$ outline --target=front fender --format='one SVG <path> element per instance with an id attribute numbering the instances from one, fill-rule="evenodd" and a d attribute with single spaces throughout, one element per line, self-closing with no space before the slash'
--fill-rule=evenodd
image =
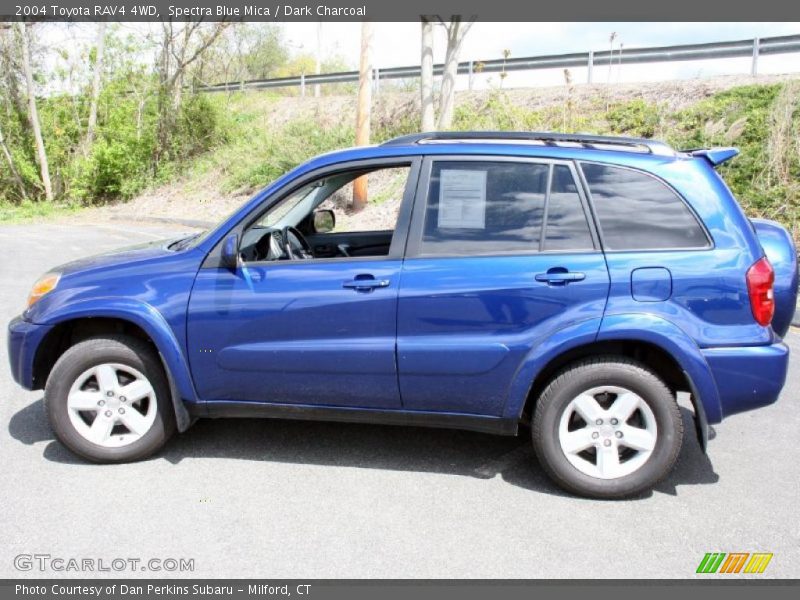
<path id="1" fill-rule="evenodd" d="M 636 340 L 646 342 L 661 348 L 675 360 L 687 376 L 694 395 L 699 403 L 697 411 L 701 419 L 700 410 L 704 412 L 708 423 L 719 423 L 722 419 L 721 404 L 715 380 L 708 364 L 699 348 L 692 338 L 676 325 L 658 316 L 644 313 L 628 313 L 605 316 L 597 337 L 597 341 Z"/>
<path id="2" fill-rule="evenodd" d="M 187 429 L 189 422 L 189 416 L 182 401 L 197 402 L 197 396 L 185 356 L 170 326 L 159 311 L 147 303 L 129 298 L 113 297 L 95 297 L 58 306 L 55 310 L 49 312 L 36 322 L 39 324 L 53 326 L 67 321 L 84 318 L 113 318 L 130 322 L 141 328 L 150 338 L 158 350 L 166 369 L 172 392 L 179 430 Z"/>

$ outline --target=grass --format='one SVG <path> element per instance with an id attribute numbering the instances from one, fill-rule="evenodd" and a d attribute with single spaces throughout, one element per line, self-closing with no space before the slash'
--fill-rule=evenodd
<path id="1" fill-rule="evenodd" d="M 19 204 L 15 204 L 0 200 L 0 223 L 5 224 L 24 222 L 28 222 L 33 220 L 51 218 L 68 214 L 72 214 L 81 208 L 77 205 L 49 204 L 45 202 L 36 202 L 26 201 Z"/>

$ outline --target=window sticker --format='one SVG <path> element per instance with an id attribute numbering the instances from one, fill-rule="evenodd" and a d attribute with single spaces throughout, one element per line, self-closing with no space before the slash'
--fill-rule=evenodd
<path id="1" fill-rule="evenodd" d="M 437 228 L 485 229 L 487 171 L 467 170 L 447 170 L 443 169 L 440 173 L 439 200 Z"/>

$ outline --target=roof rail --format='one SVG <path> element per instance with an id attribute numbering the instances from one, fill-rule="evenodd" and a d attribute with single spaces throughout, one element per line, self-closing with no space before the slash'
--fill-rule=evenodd
<path id="1" fill-rule="evenodd" d="M 675 156 L 675 150 L 663 142 L 640 138 L 565 133 L 535 132 L 481 131 L 471 131 L 461 132 L 449 131 L 447 132 L 435 132 L 419 133 L 401 136 L 386 141 L 381 145 L 388 146 L 405 145 L 425 143 L 472 141 L 531 141 L 540 142 L 546 145 L 557 146 L 561 144 L 578 144 L 586 148 L 607 150 L 616 149 L 666 156 Z"/>

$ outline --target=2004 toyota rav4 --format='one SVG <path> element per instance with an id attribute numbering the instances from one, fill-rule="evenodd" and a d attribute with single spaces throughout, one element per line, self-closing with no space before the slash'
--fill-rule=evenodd
<path id="1" fill-rule="evenodd" d="M 44 276 L 34 285 L 27 310 L 10 324 L 9 352 L 14 379 L 27 389 L 44 389 L 46 412 L 58 438 L 75 453 L 97 462 L 130 461 L 150 455 L 199 417 L 261 416 L 439 426 L 515 435 L 520 424 L 529 424 L 539 462 L 558 484 L 574 492 L 595 497 L 623 497 L 643 491 L 671 471 L 685 436 L 676 396 L 679 391 L 691 393 L 698 436 L 705 447 L 709 422 L 775 402 L 787 376 L 788 348 L 781 342 L 794 312 L 797 289 L 797 257 L 789 234 L 775 222 L 747 219 L 714 167 L 737 154 L 735 149 L 722 148 L 677 152 L 662 143 L 641 139 L 534 133 L 442 133 L 405 136 L 376 147 L 352 149 L 317 157 L 280 178 L 210 232 L 168 243 L 153 244 L 71 263 Z M 365 184 L 382 190 L 372 198 L 395 220 L 375 232 L 335 228 L 335 214 Z"/>

